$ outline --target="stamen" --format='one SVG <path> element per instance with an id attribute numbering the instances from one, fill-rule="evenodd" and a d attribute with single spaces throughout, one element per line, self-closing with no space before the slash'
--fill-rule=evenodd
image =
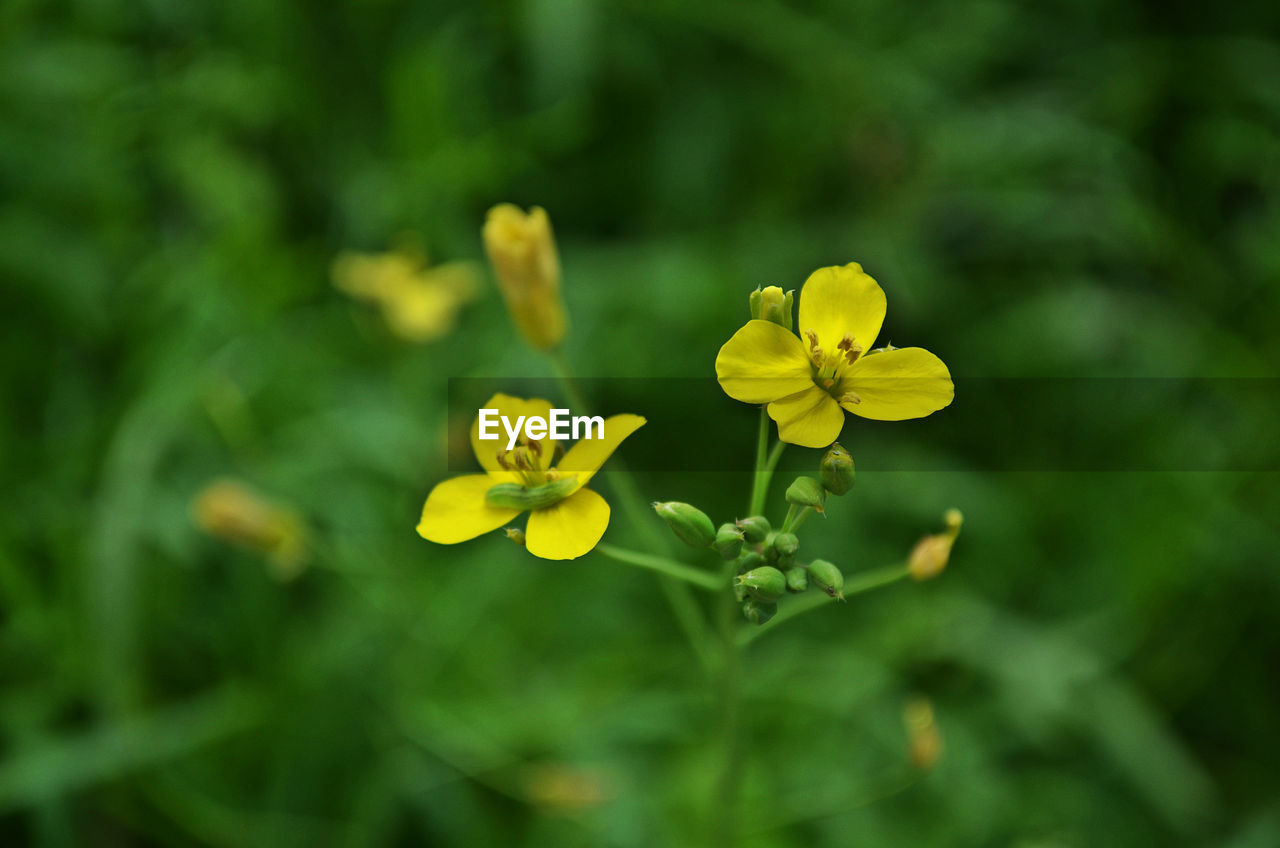
<path id="1" fill-rule="evenodd" d="M 508 451 L 504 449 L 500 449 L 496 455 L 496 459 L 500 467 L 504 470 L 511 470 L 511 466 L 507 460 Z"/>
<path id="2" fill-rule="evenodd" d="M 851 391 L 844 392 L 839 399 L 840 404 L 850 403 L 851 404 L 860 404 L 862 399 L 855 393 Z"/>
<path id="3" fill-rule="evenodd" d="M 863 351 L 863 347 L 856 342 L 855 337 L 850 334 L 846 334 L 838 345 L 838 350 L 844 351 L 846 360 L 849 364 L 853 364 Z"/>
<path id="4" fill-rule="evenodd" d="M 825 356 L 823 349 L 819 346 L 816 332 L 812 329 L 806 329 L 805 334 L 809 341 L 809 356 L 814 366 L 820 369 L 823 367 Z"/>
<path id="5" fill-rule="evenodd" d="M 521 447 L 513 451 L 514 462 L 517 469 L 521 471 L 530 471 L 535 470 L 536 464 L 530 459 L 528 447 Z"/>

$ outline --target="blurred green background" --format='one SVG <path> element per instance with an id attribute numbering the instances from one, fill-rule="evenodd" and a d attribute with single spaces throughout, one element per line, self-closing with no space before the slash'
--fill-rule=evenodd
<path id="1" fill-rule="evenodd" d="M 1280 353 L 1280 6 L 1266 4 L 807 2 L 216 2 L 7 0 L 0 9 L 0 469 L 0 842 L 7 845 L 687 845 L 701 840 L 719 748 L 712 693 L 651 576 L 594 555 L 567 564 L 537 561 L 497 535 L 445 549 L 412 532 L 426 491 L 446 474 L 447 377 L 548 376 L 548 366 L 514 335 L 490 280 L 449 336 L 427 345 L 399 341 L 374 311 L 333 289 L 329 266 L 343 250 L 379 251 L 415 231 L 434 260 L 480 259 L 483 212 L 499 200 L 547 207 L 557 228 L 573 325 L 565 353 L 582 374 L 611 377 L 705 377 L 757 284 L 797 286 L 816 266 L 859 260 L 889 293 L 888 338 L 936 351 L 959 377 L 1274 377 Z M 954 454 L 926 458 L 939 471 L 867 472 L 803 542 L 852 571 L 895 561 L 953 505 L 968 519 L 948 572 L 929 584 L 900 584 L 794 621 L 754 643 L 747 657 L 742 845 L 1280 845 L 1280 606 L 1275 471 L 1123 472 L 1149 432 L 1103 444 L 1116 472 L 990 472 Z M 190 500 L 218 476 L 236 476 L 305 516 L 316 555 L 297 580 L 279 581 L 261 557 L 199 533 Z M 744 508 L 746 473 L 658 471 L 660 442 L 623 447 L 646 498 L 691 500 L 722 521 Z M 902 707 L 915 694 L 932 698 L 946 750 L 930 774 L 908 778 Z M 687 439 L 752 441 L 753 410 L 732 404 L 724 419 Z M 637 539 L 617 509 L 609 541 Z M 804 468 L 817 454 L 794 448 L 787 460 Z M 991 412 L 1004 433 L 1017 405 Z M 858 419 L 842 439 L 858 457 Z"/>

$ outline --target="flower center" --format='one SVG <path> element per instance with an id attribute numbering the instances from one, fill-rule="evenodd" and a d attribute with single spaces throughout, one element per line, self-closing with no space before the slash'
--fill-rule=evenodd
<path id="1" fill-rule="evenodd" d="M 809 355 L 814 383 L 825 390 L 840 403 L 860 403 L 861 399 L 857 394 L 842 387 L 843 374 L 861 355 L 864 349 L 851 334 L 846 333 L 836 345 L 834 350 L 828 351 L 821 346 L 816 330 L 806 328 L 805 333 L 809 343 Z"/>
<path id="2" fill-rule="evenodd" d="M 553 442 L 554 448 L 549 451 L 543 440 L 530 439 L 522 434 L 519 438 L 519 444 L 512 450 L 499 450 L 496 456 L 498 464 L 505 470 L 515 472 L 525 487 L 536 487 L 558 480 L 561 476 L 557 469 L 549 466 L 564 454 L 559 444 Z"/>

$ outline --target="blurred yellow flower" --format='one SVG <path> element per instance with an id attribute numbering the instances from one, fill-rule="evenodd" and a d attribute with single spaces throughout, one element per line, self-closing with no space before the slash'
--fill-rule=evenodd
<path id="1" fill-rule="evenodd" d="M 798 327 L 805 341 L 775 321 L 752 319 L 721 347 L 716 360 L 717 377 L 726 394 L 745 403 L 768 404 L 768 414 L 778 425 L 781 441 L 817 449 L 828 446 L 840 435 L 846 410 L 864 418 L 895 421 L 926 416 L 950 404 L 955 393 L 948 369 L 935 355 L 921 348 L 872 348 L 887 312 L 884 290 L 855 263 L 818 269 L 808 278 L 801 292 Z"/>
<path id="2" fill-rule="evenodd" d="M 567 320 L 560 292 L 560 265 L 549 218 L 542 208 L 533 206 L 527 214 L 514 204 L 504 203 L 489 209 L 483 229 L 485 247 L 510 315 L 518 330 L 530 345 L 540 350 L 552 350 L 559 346 L 566 332 Z"/>
<path id="3" fill-rule="evenodd" d="M 572 559 L 590 552 L 599 541 L 608 525 L 611 510 L 604 498 L 584 487 L 623 440 L 647 422 L 641 415 L 623 414 L 605 418 L 602 438 L 580 440 L 559 457 L 559 446 L 549 439 L 533 440 L 522 434 L 516 447 L 508 452 L 505 441 L 481 441 L 478 416 L 471 429 L 473 453 L 486 473 L 456 477 L 434 486 L 424 506 L 416 532 L 429 541 L 447 545 L 467 541 L 506 524 L 528 509 L 530 514 L 525 532 L 525 547 L 536 556 L 554 560 Z M 499 393 L 490 398 L 482 408 L 498 410 L 497 414 L 514 422 L 522 416 L 550 419 L 552 406 L 547 400 L 518 398 Z M 523 496 L 529 499 L 529 506 L 516 506 Z"/>
<path id="4" fill-rule="evenodd" d="M 943 743 L 941 734 L 937 727 L 931 702 L 924 698 L 916 698 L 911 701 L 904 710 L 904 724 L 907 732 L 909 757 L 912 764 L 923 771 L 934 767 L 942 755 Z"/>
<path id="5" fill-rule="evenodd" d="M 379 307 L 391 331 L 405 340 L 417 343 L 433 341 L 447 334 L 454 327 L 460 307 L 475 298 L 478 272 L 474 263 L 456 261 L 429 268 L 423 253 L 406 246 L 381 254 L 343 253 L 334 262 L 332 273 L 335 287 L 355 298 L 372 303 Z"/>
<path id="6" fill-rule="evenodd" d="M 306 529 L 301 517 L 293 510 L 266 499 L 242 483 L 228 479 L 218 479 L 205 486 L 192 501 L 192 513 L 196 524 L 209 535 L 265 555 L 272 566 L 273 573 L 278 579 L 287 580 L 297 576 L 305 564 L 307 553 Z"/>

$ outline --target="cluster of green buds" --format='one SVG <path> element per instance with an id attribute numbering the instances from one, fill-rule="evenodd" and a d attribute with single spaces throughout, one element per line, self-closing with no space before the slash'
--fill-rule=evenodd
<path id="1" fill-rule="evenodd" d="M 656 502 L 653 507 L 680 540 L 694 548 L 715 550 L 726 563 L 732 579 L 732 589 L 748 621 L 763 625 L 777 613 L 779 601 L 786 595 L 814 590 L 836 600 L 844 601 L 845 576 L 836 565 L 825 559 L 802 560 L 797 530 L 810 514 L 825 515 L 827 497 L 847 494 L 853 487 L 855 476 L 854 462 L 848 451 L 836 442 L 825 451 L 819 463 L 818 476 L 798 476 L 785 491 L 789 508 L 783 524 L 776 531 L 764 515 L 753 515 L 715 526 L 711 518 L 697 507 L 682 502 Z M 951 510 L 945 515 L 946 532 L 922 538 L 909 557 L 909 575 L 918 581 L 936 576 L 945 566 L 962 521 L 959 511 Z M 781 315 L 790 297 L 774 287 L 752 295 L 753 316 L 758 308 L 764 316 L 772 304 Z"/>
<path id="2" fill-rule="evenodd" d="M 822 512 L 826 491 L 817 479 L 801 476 L 788 488 L 787 498 L 793 509 L 785 526 L 775 530 L 765 516 L 755 515 L 722 524 L 716 529 L 707 514 L 690 504 L 677 502 L 654 503 L 653 507 L 679 539 L 692 547 L 714 549 L 731 567 L 733 590 L 747 620 L 755 624 L 764 624 L 777 613 L 778 603 L 786 594 L 798 594 L 813 589 L 842 600 L 843 574 L 832 562 L 821 559 L 804 562 L 799 559 L 800 539 L 791 529 L 797 507 Z"/>

